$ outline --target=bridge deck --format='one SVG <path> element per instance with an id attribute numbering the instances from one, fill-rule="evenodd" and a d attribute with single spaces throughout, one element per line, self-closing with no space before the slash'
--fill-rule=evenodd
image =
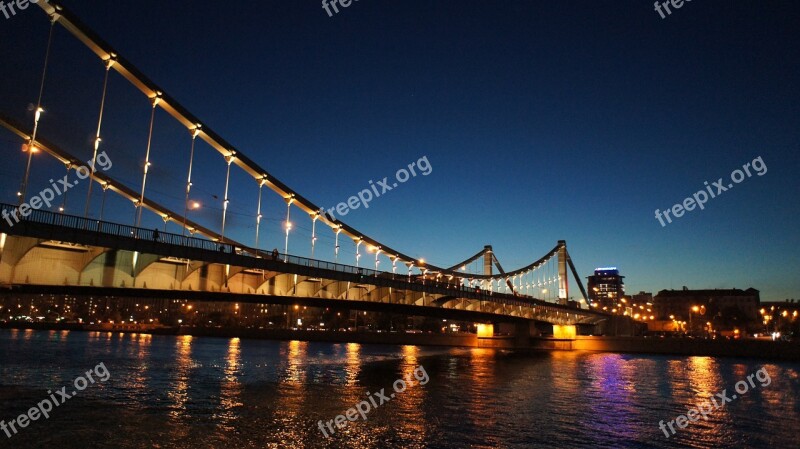
<path id="1" fill-rule="evenodd" d="M 439 282 L 416 275 L 404 275 L 278 253 L 274 254 L 250 248 L 193 237 L 159 231 L 156 235 L 154 230 L 40 210 L 31 210 L 27 217 L 20 217 L 19 222 L 9 216 L 18 213 L 17 206 L 0 203 L 0 213 L 11 218 L 0 220 L 0 232 L 9 234 L 81 245 L 115 249 L 167 257 L 207 262 L 278 273 L 294 274 L 303 276 L 361 284 L 475 300 L 507 306 L 535 307 L 550 312 L 567 313 L 576 317 L 575 321 L 589 323 L 604 320 L 605 315 L 592 311 L 550 303 L 535 298 L 500 293 L 467 287 L 454 280 L 447 282 Z M 23 290 L 31 290 L 30 285 Z"/>

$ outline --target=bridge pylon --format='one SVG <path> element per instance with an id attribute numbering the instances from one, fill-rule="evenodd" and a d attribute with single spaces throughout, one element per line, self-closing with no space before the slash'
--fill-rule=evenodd
<path id="1" fill-rule="evenodd" d="M 484 275 L 490 276 L 493 274 L 493 270 L 492 266 L 494 261 L 493 250 L 491 245 L 485 245 L 484 250 L 484 254 L 483 258 L 484 262 Z"/>
<path id="2" fill-rule="evenodd" d="M 558 278 L 559 288 L 558 292 L 559 304 L 563 305 L 567 305 L 569 296 L 568 295 L 567 261 L 567 249 L 565 240 L 559 240 L 559 246 L 557 254 L 558 260 Z"/>
<path id="3" fill-rule="evenodd" d="M 483 274 L 490 277 L 493 273 L 493 268 L 492 268 L 494 260 L 493 250 L 491 245 L 485 245 L 483 258 L 484 266 Z M 492 290 L 493 286 L 492 284 L 493 282 L 492 280 L 484 281 L 483 289 L 488 290 Z"/>

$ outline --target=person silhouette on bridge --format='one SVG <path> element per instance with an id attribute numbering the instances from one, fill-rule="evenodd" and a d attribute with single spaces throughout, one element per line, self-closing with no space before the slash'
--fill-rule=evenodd
<path id="1" fill-rule="evenodd" d="M 274 248 L 272 252 L 272 256 L 273 260 L 277 260 L 279 256 L 279 253 L 277 248 Z"/>
<path id="2" fill-rule="evenodd" d="M 154 228 L 152 236 L 154 241 L 158 242 L 160 238 L 159 232 L 157 228 Z"/>

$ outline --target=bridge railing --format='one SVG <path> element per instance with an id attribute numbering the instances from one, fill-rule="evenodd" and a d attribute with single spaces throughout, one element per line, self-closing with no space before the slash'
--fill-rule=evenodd
<path id="1" fill-rule="evenodd" d="M 372 277 L 379 277 L 419 284 L 426 284 L 439 287 L 481 294 L 481 289 L 465 286 L 457 282 L 443 282 L 422 278 L 418 275 L 405 275 L 308 258 L 279 253 L 275 250 L 270 252 L 237 245 L 160 231 L 156 229 L 147 229 L 110 222 L 42 210 L 30 209 L 25 211 L 28 216 L 22 216 L 18 206 L 0 203 L 0 212 L 3 218 L 2 224 L 4 228 L 6 222 L 14 224 L 21 222 L 33 223 L 57 226 L 126 238 L 144 239 L 159 243 L 210 251 L 218 251 L 252 258 L 276 260 L 301 266 Z M 523 295 L 518 296 L 488 291 L 483 291 L 484 295 L 495 296 L 500 300 L 505 299 L 542 304 L 540 300 Z"/>
<path id="2" fill-rule="evenodd" d="M 4 216 L 9 216 L 9 222 L 15 224 L 19 221 L 57 226 L 105 234 L 119 237 L 143 239 L 166 244 L 212 251 L 217 251 L 251 257 L 272 259 L 303 266 L 369 276 L 378 276 L 387 273 L 379 271 L 321 260 L 311 259 L 298 256 L 283 254 L 276 251 L 271 252 L 189 236 L 142 228 L 38 209 L 25 209 L 26 216 L 22 216 L 18 206 L 0 203 L 0 212 Z"/>
<path id="3" fill-rule="evenodd" d="M 10 217 L 8 222 L 15 224 L 19 221 L 49 225 L 100 233 L 113 236 L 148 240 L 160 243 L 211 251 L 217 251 L 249 257 L 272 259 L 302 266 L 368 276 L 380 276 L 388 273 L 370 269 L 280 253 L 276 251 L 271 252 L 189 236 L 165 232 L 154 229 L 148 229 L 38 209 L 25 209 L 27 217 L 22 215 L 18 206 L 0 203 L 0 213 Z"/>
<path id="4" fill-rule="evenodd" d="M 25 211 L 27 216 L 21 214 L 18 206 L 0 203 L 0 213 L 4 217 L 8 216 L 7 223 L 27 222 L 58 226 L 100 233 L 112 236 L 143 239 L 167 244 L 206 250 L 232 253 L 236 247 L 228 243 L 222 243 L 200 238 L 164 232 L 154 229 L 139 228 L 131 226 L 42 210 L 30 209 Z"/>

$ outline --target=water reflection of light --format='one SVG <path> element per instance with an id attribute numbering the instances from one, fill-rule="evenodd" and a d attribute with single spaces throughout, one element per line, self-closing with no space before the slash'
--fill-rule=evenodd
<path id="1" fill-rule="evenodd" d="M 690 357 L 688 361 L 688 367 L 690 371 L 689 381 L 692 389 L 696 396 L 703 398 L 707 398 L 718 391 L 722 388 L 718 363 L 714 358 L 708 357 L 701 357 Z"/>
<path id="2" fill-rule="evenodd" d="M 139 334 L 133 333 L 131 337 L 133 343 L 136 343 L 135 347 L 138 351 L 136 356 L 142 363 L 149 362 L 149 358 L 150 346 L 152 342 L 152 334 Z"/>
<path id="3" fill-rule="evenodd" d="M 303 416 L 303 408 L 307 399 L 308 386 L 306 380 L 305 364 L 308 359 L 308 342 L 290 341 L 288 345 L 288 351 L 284 352 L 286 360 L 286 370 L 278 387 L 277 396 L 274 402 L 274 411 L 272 419 L 283 424 L 274 434 L 272 439 L 283 443 L 279 447 L 291 447 L 299 441 L 301 433 L 298 429 L 307 424 Z"/>
<path id="4" fill-rule="evenodd" d="M 306 374 L 304 367 L 304 364 L 307 357 L 307 342 L 302 342 L 295 340 L 288 342 L 288 349 L 286 375 L 284 379 L 284 383 L 297 384 L 301 384 L 305 382 Z"/>
<path id="5" fill-rule="evenodd" d="M 419 353 L 419 348 L 416 346 L 410 345 L 402 346 L 402 352 L 404 365 L 413 365 L 413 367 L 417 367 L 417 357 Z"/>
<path id="6" fill-rule="evenodd" d="M 745 394 L 762 398 L 763 402 L 761 409 L 765 411 L 765 420 L 780 428 L 776 433 L 781 433 L 792 427 L 785 424 L 786 415 L 791 415 L 793 411 L 798 410 L 798 401 L 800 397 L 797 393 L 796 386 L 800 385 L 797 381 L 799 377 L 797 371 L 784 365 L 767 364 L 759 368 L 751 367 L 752 381 L 756 385 Z M 782 379 L 782 385 L 788 385 L 789 389 L 774 385 Z M 766 377 L 763 373 L 757 373 L 762 369 L 766 371 Z M 759 380 L 759 375 L 764 381 Z"/>
<path id="7" fill-rule="evenodd" d="M 469 428 L 474 429 L 474 433 L 478 435 L 492 435 L 497 422 L 495 416 L 486 416 L 486 405 L 495 401 L 494 392 L 495 368 L 496 370 L 495 350 L 486 348 L 473 348 L 468 351 L 468 365 L 461 368 L 461 372 L 457 374 L 458 381 L 466 383 L 461 396 L 465 398 L 466 403 L 464 407 L 465 412 L 464 420 L 469 423 Z"/>
<path id="8" fill-rule="evenodd" d="M 336 407 L 343 412 L 361 401 L 368 399 L 364 394 L 364 389 L 358 385 L 358 377 L 361 371 L 363 362 L 361 353 L 362 349 L 361 345 L 356 343 L 349 343 L 345 345 L 345 362 L 342 368 L 344 371 L 344 385 L 337 385 L 329 387 L 335 388 L 338 393 L 336 397 L 340 406 Z M 349 422 L 345 429 L 340 430 L 343 434 L 356 435 L 363 435 L 365 427 L 363 422 L 357 421 L 355 422 Z M 351 447 L 361 447 L 356 441 L 351 440 Z"/>
<path id="9" fill-rule="evenodd" d="M 394 385 L 391 390 L 395 396 L 393 405 L 397 407 L 399 419 L 397 419 L 398 435 L 407 443 L 411 442 L 422 443 L 426 441 L 428 431 L 432 425 L 428 421 L 423 413 L 423 406 L 425 402 L 427 384 L 423 387 L 416 378 L 415 373 L 424 380 L 423 371 L 425 367 L 420 370 L 416 371 L 419 366 L 418 359 L 419 347 L 407 345 L 402 347 L 403 358 L 400 367 L 401 378 L 406 382 L 406 389 L 401 392 L 394 392 Z M 397 382 L 398 388 L 402 390 L 401 383 Z"/>
<path id="10" fill-rule="evenodd" d="M 237 419 L 236 408 L 243 406 L 241 400 L 242 387 L 238 377 L 240 374 L 240 338 L 233 338 L 229 341 L 226 366 L 224 372 L 224 377 L 220 387 L 220 406 L 222 410 L 216 416 L 223 421 L 221 424 L 225 430 L 235 430 L 232 424 Z"/>
<path id="11" fill-rule="evenodd" d="M 131 383 L 128 387 L 134 389 L 146 389 L 146 384 L 149 378 L 150 362 L 150 352 L 151 336 L 142 334 L 120 334 L 123 342 L 129 340 L 130 344 L 125 345 L 130 348 L 129 350 L 137 362 L 133 374 Z"/>
<path id="12" fill-rule="evenodd" d="M 185 405 L 188 399 L 189 378 L 193 364 L 191 356 L 192 335 L 186 335 L 179 337 L 176 341 L 176 371 L 175 382 L 166 395 L 174 402 L 173 410 L 169 413 L 171 417 L 176 418 L 183 414 L 186 410 Z"/>
<path id="13" fill-rule="evenodd" d="M 361 367 L 361 362 L 360 355 L 361 345 L 357 343 L 348 343 L 346 347 L 345 381 L 345 385 L 349 387 L 356 386 Z"/>
<path id="14" fill-rule="evenodd" d="M 175 348 L 176 352 L 175 367 L 175 376 L 166 394 L 168 399 L 172 402 L 168 415 L 172 425 L 172 432 L 177 440 L 182 440 L 189 436 L 191 429 L 190 422 L 180 419 L 189 414 L 186 405 L 189 399 L 189 393 L 191 372 L 195 365 L 191 356 L 193 336 L 189 335 L 177 336 Z"/>
<path id="15" fill-rule="evenodd" d="M 718 361 L 712 357 L 695 356 L 684 359 L 677 359 L 668 361 L 668 376 L 670 395 L 673 403 L 678 406 L 672 409 L 675 414 L 670 419 L 679 414 L 686 414 L 689 409 L 697 408 L 699 404 L 709 402 L 709 398 L 727 388 L 720 374 L 720 367 Z M 728 441 L 729 436 L 724 429 L 733 426 L 732 417 L 729 413 L 728 406 L 721 409 L 714 409 L 707 419 L 701 419 L 696 422 L 690 422 L 687 428 L 679 430 L 701 447 L 717 447 L 724 446 Z"/>
<path id="16" fill-rule="evenodd" d="M 591 370 L 592 378 L 596 380 L 598 387 L 607 395 L 615 395 L 621 390 L 625 390 L 626 383 L 622 375 L 622 366 L 625 362 L 619 354 L 602 354 L 596 357 L 591 357 L 588 362 L 588 366 Z"/>
<path id="17" fill-rule="evenodd" d="M 598 419 L 597 428 L 628 438 L 636 437 L 638 431 L 636 425 L 638 420 L 632 417 L 640 413 L 640 409 L 633 385 L 636 378 L 636 373 L 642 370 L 639 360 L 629 360 L 618 354 L 595 354 L 588 357 L 585 366 L 590 383 L 590 387 L 594 397 L 589 402 L 591 409 L 591 415 Z M 563 379 L 556 378 L 553 385 L 558 387 Z M 572 383 L 573 390 L 576 384 Z"/>

